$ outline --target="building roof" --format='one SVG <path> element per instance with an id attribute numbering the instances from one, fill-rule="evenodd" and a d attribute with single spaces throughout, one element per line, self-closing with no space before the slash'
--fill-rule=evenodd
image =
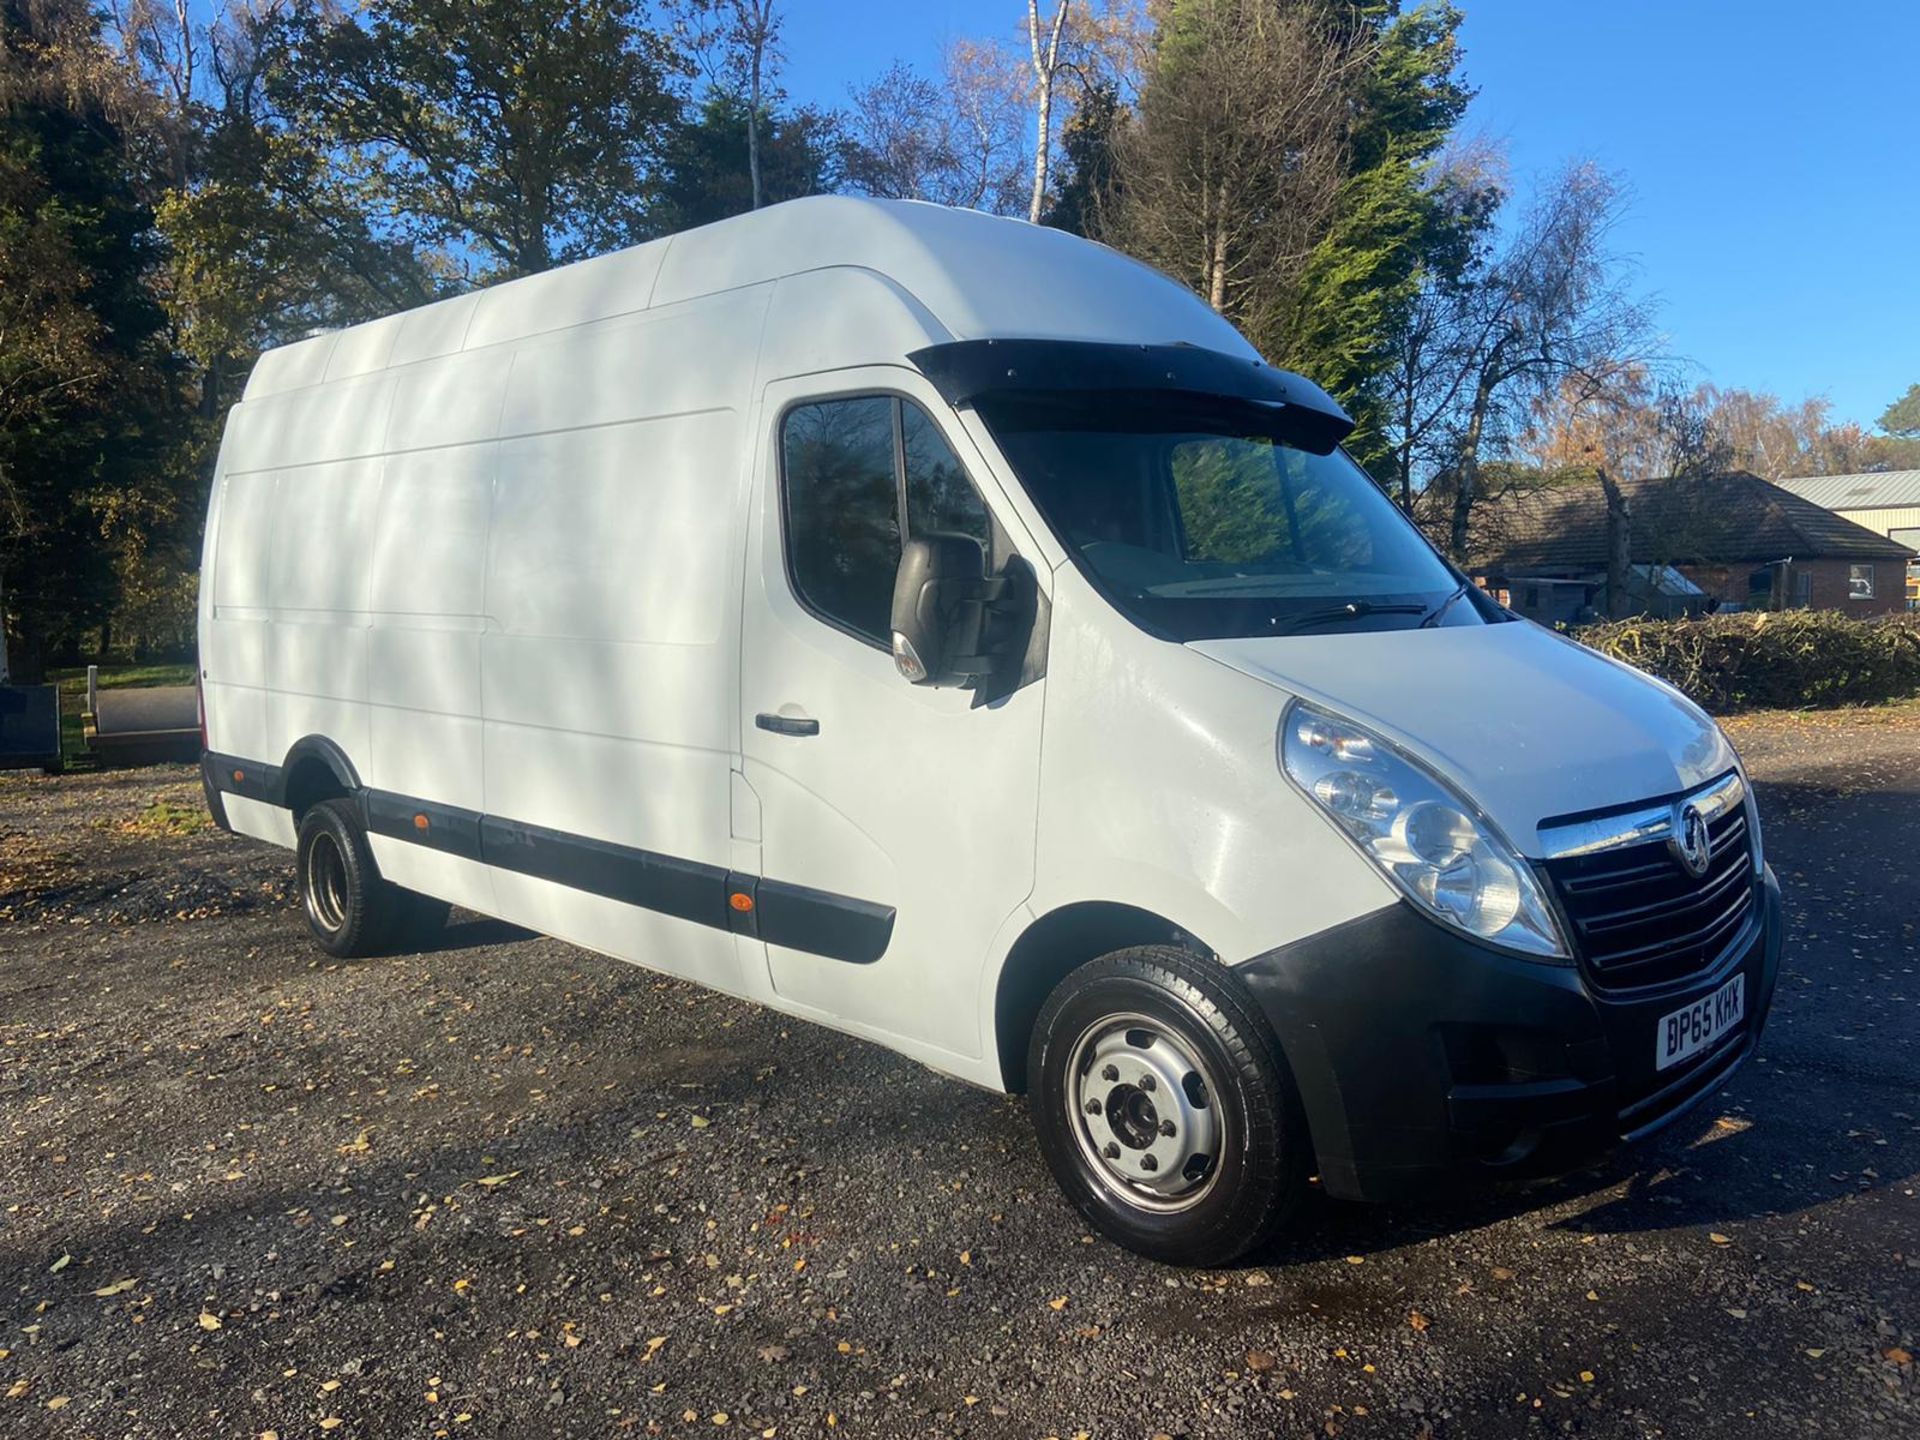
<path id="1" fill-rule="evenodd" d="M 1007 337 L 1190 344 L 1250 360 L 1259 356 L 1243 337 L 1185 286 L 1123 253 L 1054 228 L 931 203 L 819 195 L 788 202 L 271 350 L 259 357 L 244 397 L 254 399 L 642 312 L 817 270 L 844 269 L 876 273 L 930 320 L 935 341 Z"/>
<path id="2" fill-rule="evenodd" d="M 1738 471 L 1706 476 L 1661 477 L 1623 482 L 1631 512 L 1630 559 L 1633 564 L 1762 564 L 1780 560 L 1831 558 L 1905 560 L 1913 551 L 1750 473 Z M 1476 507 L 1472 567 L 1481 571 L 1555 567 L 1605 567 L 1608 547 L 1605 495 L 1597 479 L 1571 479 L 1490 499 Z"/>
<path id="3" fill-rule="evenodd" d="M 1776 482 L 1780 487 L 1816 504 L 1835 511 L 1920 507 L 1920 469 L 1791 478 Z"/>

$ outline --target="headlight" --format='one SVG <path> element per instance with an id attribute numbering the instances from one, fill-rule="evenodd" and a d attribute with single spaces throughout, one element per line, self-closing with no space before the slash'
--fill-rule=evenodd
<path id="1" fill-rule="evenodd" d="M 1557 924 L 1531 869 L 1489 823 L 1447 785 L 1385 741 L 1356 724 L 1297 700 L 1282 719 L 1280 760 L 1286 775 L 1317 805 L 1425 912 L 1447 925 L 1488 942 L 1534 956 L 1569 958 Z"/>

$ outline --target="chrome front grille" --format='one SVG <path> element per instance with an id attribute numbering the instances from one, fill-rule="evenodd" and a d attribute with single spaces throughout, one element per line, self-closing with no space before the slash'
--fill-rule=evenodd
<path id="1" fill-rule="evenodd" d="M 1736 773 L 1681 799 L 1621 815 L 1547 828 L 1548 858 L 1545 863 L 1573 932 L 1572 940 L 1594 983 L 1604 989 L 1635 989 L 1672 983 L 1706 971 L 1747 928 L 1756 903 L 1753 851 L 1743 782 Z M 1695 805 L 1705 821 L 1707 858 L 1704 872 L 1695 877 L 1683 862 L 1676 840 L 1684 806 Z"/>

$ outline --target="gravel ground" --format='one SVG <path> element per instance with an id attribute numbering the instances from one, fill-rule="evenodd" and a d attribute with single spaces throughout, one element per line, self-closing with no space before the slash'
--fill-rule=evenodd
<path id="1" fill-rule="evenodd" d="M 1815 717 L 1761 716 L 1728 725 L 1753 765 L 1793 932 L 1763 1054 L 1705 1109 L 1658 1141 L 1563 1182 L 1385 1210 L 1317 1202 L 1290 1243 L 1231 1271 L 1174 1271 L 1088 1236 L 1043 1171 L 1022 1102 L 966 1089 L 875 1048 L 485 920 L 457 916 L 437 952 L 351 964 L 328 960 L 304 939 L 285 854 L 205 829 L 190 771 L 0 778 L 0 1279 L 0 1433 L 10 1437 L 848 1435 L 1848 1436 L 1920 1435 L 1920 978 L 1920 707 Z"/>

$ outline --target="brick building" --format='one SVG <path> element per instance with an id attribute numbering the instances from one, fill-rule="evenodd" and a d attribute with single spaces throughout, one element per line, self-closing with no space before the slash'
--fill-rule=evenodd
<path id="1" fill-rule="evenodd" d="M 1779 481 L 1780 487 L 1907 547 L 1920 551 L 1920 469 L 1793 478 Z M 1907 571 L 1907 597 L 1910 608 L 1920 608 L 1920 561 L 1910 562 Z"/>
<path id="2" fill-rule="evenodd" d="M 1669 616 L 1730 609 L 1819 608 L 1864 618 L 1906 608 L 1906 572 L 1915 550 L 1747 472 L 1660 478 L 1625 482 L 1630 561 L 1627 592 L 1633 612 Z M 1545 623 L 1571 623 L 1604 615 L 1611 518 L 1599 481 L 1577 477 L 1483 501 L 1476 509 L 1471 573 L 1514 610 Z"/>

